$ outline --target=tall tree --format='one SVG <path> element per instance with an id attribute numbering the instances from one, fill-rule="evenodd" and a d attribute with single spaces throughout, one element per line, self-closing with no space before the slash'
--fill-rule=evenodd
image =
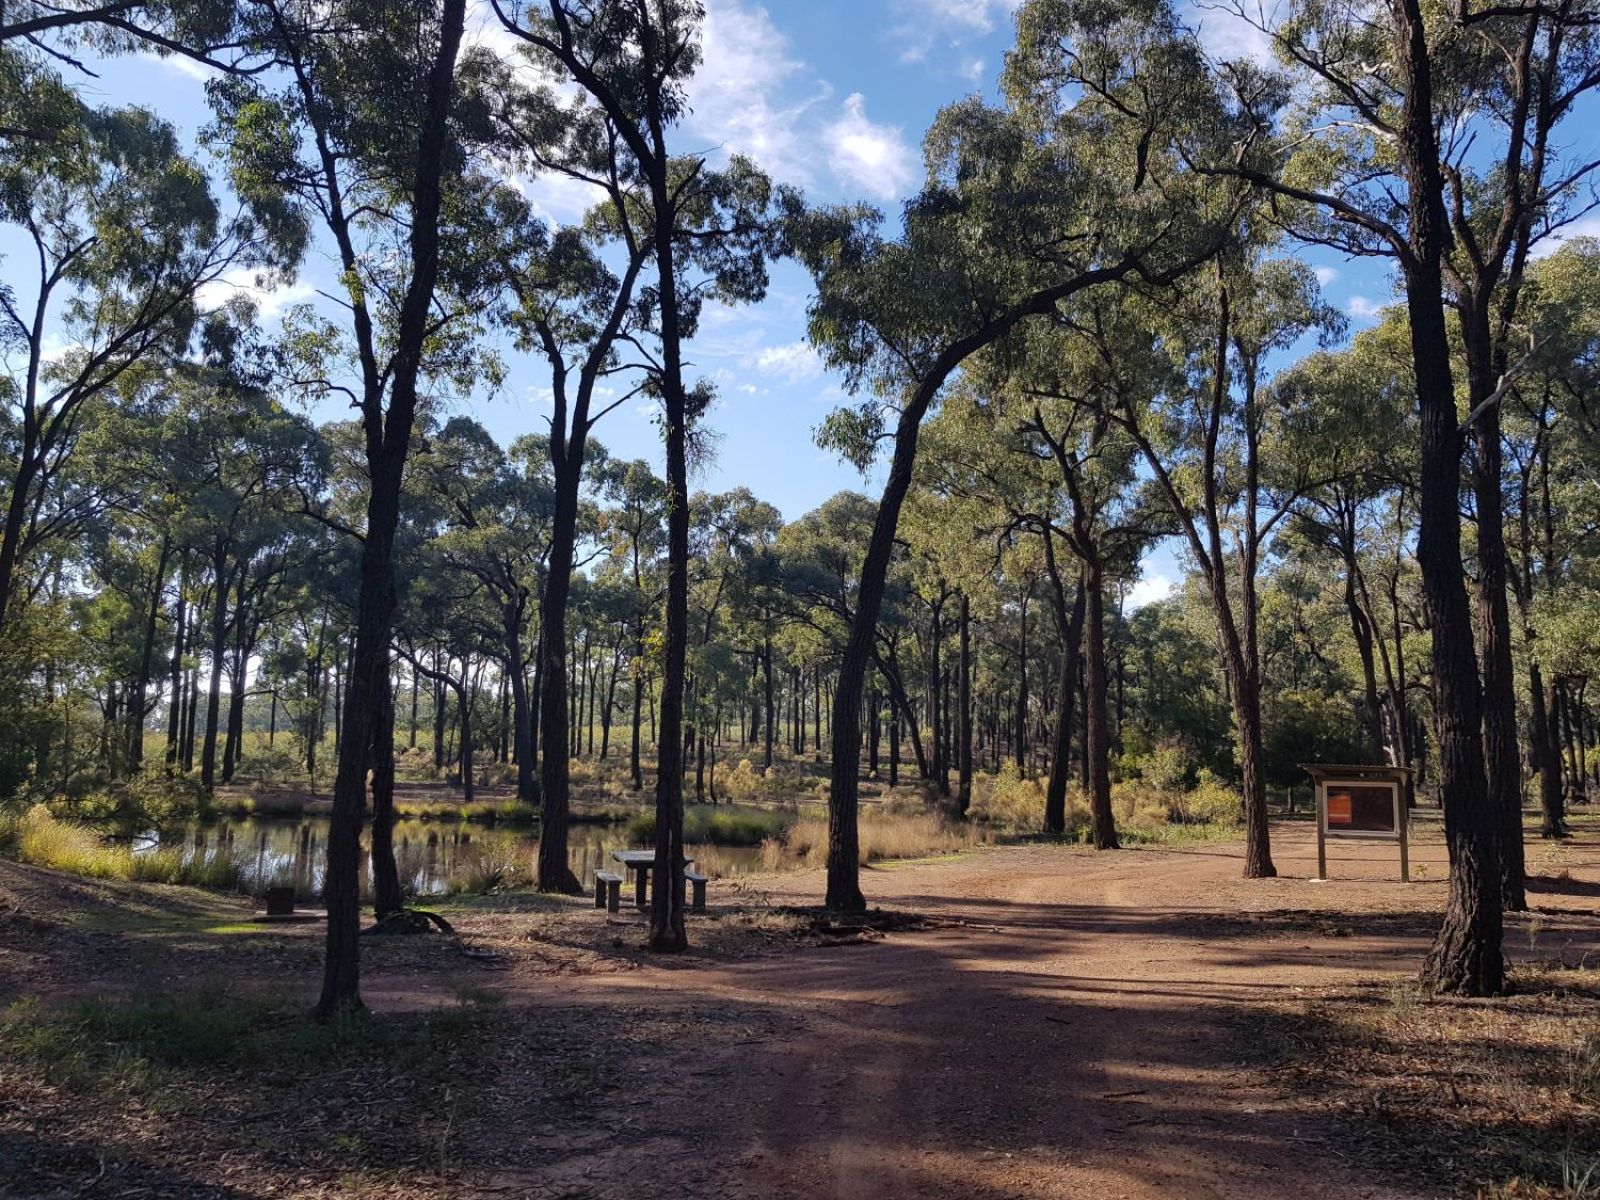
<path id="1" fill-rule="evenodd" d="M 744 160 L 734 159 L 725 170 L 713 170 L 702 156 L 677 156 L 668 141 L 684 112 L 684 83 L 698 64 L 701 6 L 693 0 L 548 0 L 547 4 L 494 2 L 505 27 L 555 64 L 601 110 L 620 142 L 618 176 L 637 183 L 646 217 L 655 279 L 648 389 L 661 400 L 668 495 L 667 583 L 658 752 L 655 888 L 652 900 L 649 946 L 659 952 L 686 948 L 683 915 L 682 775 L 684 686 L 688 627 L 688 463 L 691 428 L 711 400 L 709 387 L 686 380 L 684 346 L 694 335 L 705 298 L 753 302 L 766 292 L 765 258 L 775 242 L 766 213 L 774 198 L 769 181 Z"/>
<path id="2" fill-rule="evenodd" d="M 455 281 L 442 260 L 443 234 L 465 238 L 462 218 L 475 206 L 477 220 L 490 220 L 482 188 L 461 204 L 467 150 L 457 118 L 457 71 L 465 23 L 465 0 L 444 0 L 407 11 L 352 2 L 309 8 L 283 0 L 263 0 L 246 11 L 246 34 L 282 67 L 268 77 L 227 79 L 211 93 L 240 194 L 285 194 L 320 220 L 337 256 L 357 379 L 354 387 L 332 384 L 324 374 L 329 350 L 341 345 L 340 332 L 328 327 L 303 375 L 312 389 L 339 390 L 359 409 L 369 490 L 366 498 L 354 642 L 344 697 L 325 890 L 328 918 L 324 983 L 316 1012 L 325 1018 L 360 1004 L 358 959 L 360 836 L 377 721 L 389 711 L 391 625 L 396 601 L 394 551 L 402 485 L 429 347 L 463 309 L 437 310 L 436 286 Z M 446 217 L 446 194 L 457 200 Z"/>

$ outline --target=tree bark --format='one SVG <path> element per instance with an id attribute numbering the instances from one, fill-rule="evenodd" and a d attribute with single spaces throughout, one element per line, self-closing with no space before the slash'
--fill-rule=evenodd
<path id="1" fill-rule="evenodd" d="M 1104 610 L 1104 568 L 1097 558 L 1085 562 L 1083 574 L 1084 617 L 1083 640 L 1084 645 L 1087 727 L 1087 751 L 1090 779 L 1089 800 L 1093 841 L 1097 850 L 1118 849 L 1119 845 L 1111 803 L 1109 762 L 1110 744 L 1107 702 L 1107 676 Z"/>
<path id="2" fill-rule="evenodd" d="M 375 720 L 373 734 L 371 784 L 372 819 L 371 854 L 374 894 L 374 915 L 377 920 L 401 911 L 404 906 L 400 877 L 394 851 L 395 715 L 393 684 L 383 689 L 383 707 Z"/>
<path id="3" fill-rule="evenodd" d="M 401 305 L 389 375 L 389 405 L 383 406 L 380 378 L 369 356 L 362 414 L 370 479 L 366 533 L 362 546 L 352 668 L 344 699 L 345 710 L 328 840 L 325 897 L 328 915 L 324 979 L 317 1012 L 322 1019 L 359 1006 L 360 836 L 375 729 L 385 705 L 396 586 L 393 549 L 399 518 L 401 487 L 416 410 L 418 381 L 439 264 L 439 225 L 456 61 L 465 27 L 465 0 L 442 0 L 439 43 L 429 74 L 412 193 L 410 232 L 411 281 Z"/>

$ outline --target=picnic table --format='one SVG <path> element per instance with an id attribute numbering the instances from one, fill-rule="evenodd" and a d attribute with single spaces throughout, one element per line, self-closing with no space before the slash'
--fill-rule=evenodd
<path id="1" fill-rule="evenodd" d="M 647 905 L 647 883 L 655 863 L 655 850 L 616 850 L 611 853 L 612 858 L 628 870 L 635 872 L 636 905 L 643 910 Z M 694 862 L 693 858 L 685 857 L 684 862 L 686 867 Z"/>

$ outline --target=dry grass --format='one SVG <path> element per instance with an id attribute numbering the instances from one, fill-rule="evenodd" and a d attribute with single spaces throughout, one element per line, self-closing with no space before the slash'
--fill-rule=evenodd
<path id="1" fill-rule="evenodd" d="M 1518 971 L 1513 994 L 1494 1002 L 1423 998 L 1410 982 L 1329 997 L 1312 1005 L 1292 1022 L 1298 1047 L 1291 1069 L 1310 1106 L 1354 1124 L 1367 1151 L 1420 1182 L 1448 1187 L 1452 1194 L 1524 1200 L 1575 1200 L 1600 1194 L 1600 971 L 1547 968 Z"/>
<path id="2" fill-rule="evenodd" d="M 858 820 L 859 858 L 861 863 L 900 858 L 914 858 L 966 849 L 988 840 L 985 831 L 968 824 L 955 824 L 936 814 L 904 816 L 884 814 L 863 810 Z M 807 815 L 800 818 L 789 829 L 783 844 L 763 843 L 764 865 L 780 866 L 786 849 L 788 859 L 804 865 L 817 866 L 825 863 L 828 849 L 828 825 L 827 818 Z"/>

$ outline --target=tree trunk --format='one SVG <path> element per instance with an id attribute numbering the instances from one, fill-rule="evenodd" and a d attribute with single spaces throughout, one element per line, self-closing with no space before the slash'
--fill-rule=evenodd
<path id="1" fill-rule="evenodd" d="M 960 813 L 965 816 L 970 808 L 973 778 L 973 747 L 971 672 L 970 609 L 968 595 L 963 590 L 959 603 L 959 650 L 957 719 L 958 803 Z"/>
<path id="2" fill-rule="evenodd" d="M 1560 838 L 1568 836 L 1565 818 L 1559 744 L 1555 729 L 1555 715 L 1548 699 L 1539 662 L 1534 657 L 1529 664 L 1531 712 L 1530 737 L 1540 783 L 1541 817 L 1541 836 L 1545 838 Z"/>
<path id="3" fill-rule="evenodd" d="M 1400 153 L 1411 177 L 1411 241 L 1416 253 L 1406 272 L 1405 286 L 1421 428 L 1420 524 L 1417 551 L 1432 634 L 1439 777 L 1451 863 L 1449 898 L 1444 920 L 1421 973 L 1431 991 L 1490 996 L 1503 991 L 1502 910 L 1497 842 L 1498 817 L 1488 798 L 1482 742 L 1481 692 L 1461 556 L 1459 502 L 1462 443 L 1451 376 L 1449 338 L 1443 310 L 1440 260 L 1446 229 L 1433 123 L 1427 37 L 1418 0 L 1395 0 L 1408 75 Z"/>
<path id="4" fill-rule="evenodd" d="M 201 785 L 208 792 L 213 791 L 216 783 L 217 754 L 220 717 L 220 692 L 226 646 L 227 624 L 227 598 L 229 589 L 225 573 L 225 560 L 220 553 L 214 560 L 214 600 L 212 616 L 209 681 L 207 695 L 206 720 L 201 759 Z"/>
<path id="5" fill-rule="evenodd" d="M 764 706 L 765 710 L 764 743 L 764 767 L 769 771 L 774 765 L 775 706 L 773 672 L 773 653 L 770 633 L 764 637 L 762 656 L 762 664 L 764 675 Z"/>
<path id="6" fill-rule="evenodd" d="M 371 855 L 374 895 L 374 915 L 378 920 L 403 910 L 404 903 L 393 841 L 395 820 L 394 797 L 395 769 L 395 714 L 393 683 L 382 690 L 383 704 L 374 721 L 372 752 L 371 791 L 372 816 Z"/>
<path id="7" fill-rule="evenodd" d="M 399 314 L 390 373 L 390 403 L 385 414 L 378 385 L 370 377 L 363 404 L 370 486 L 367 509 L 367 531 L 362 546 L 352 669 L 344 698 L 345 710 L 328 840 L 325 897 L 328 914 L 324 980 L 317 1011 L 323 1019 L 359 1006 L 360 837 L 376 714 L 385 706 L 396 584 L 392 551 L 399 518 L 402 474 L 410 446 L 424 342 L 438 271 L 438 230 L 447 137 L 456 61 L 465 25 L 465 0 L 443 0 L 438 50 L 427 81 L 410 225 L 412 277 Z"/>
<path id="8" fill-rule="evenodd" d="M 1051 763 L 1046 789 L 1045 832 L 1059 836 L 1066 830 L 1066 792 L 1071 769 L 1071 746 L 1075 704 L 1081 668 L 1080 655 L 1086 618 L 1086 590 L 1079 586 L 1068 616 L 1063 596 L 1059 598 L 1058 627 L 1062 645 L 1061 670 Z"/>
<path id="9" fill-rule="evenodd" d="M 147 700 L 149 684 L 154 669 L 155 643 L 162 596 L 165 590 L 166 572 L 171 550 L 171 536 L 164 533 L 145 623 L 140 662 L 130 701 L 127 764 L 129 774 L 137 774 L 142 767 L 144 756 L 145 722 L 150 706 Z"/>
<path id="10" fill-rule="evenodd" d="M 1100 850 L 1119 848 L 1111 802 L 1109 760 L 1110 748 L 1104 608 L 1104 568 L 1097 558 L 1086 562 L 1083 570 L 1084 626 L 1083 631 L 1085 670 L 1087 729 L 1087 751 L 1090 778 L 1089 801 L 1094 846 Z"/>
<path id="11" fill-rule="evenodd" d="M 1526 910 L 1521 771 L 1517 732 L 1515 671 L 1512 654 L 1508 599 L 1507 559 L 1503 527 L 1501 422 L 1497 404 L 1481 413 L 1475 426 L 1476 450 L 1473 475 L 1477 515 L 1477 632 L 1481 657 L 1484 752 L 1487 791 L 1490 805 L 1498 815 L 1501 902 L 1507 911 Z M 1480 371 L 1469 371 L 1469 412 L 1488 399 L 1498 385 L 1496 378 L 1482 379 Z"/>
<path id="12" fill-rule="evenodd" d="M 175 605 L 174 634 L 172 654 L 170 662 L 170 680 L 171 694 L 168 718 L 165 764 L 169 775 L 173 772 L 178 762 L 184 714 L 183 693 L 184 676 L 183 657 L 185 651 L 187 608 L 186 598 L 187 576 L 187 562 L 180 566 Z"/>
<path id="13" fill-rule="evenodd" d="M 569 774 L 571 717 L 576 708 L 568 694 L 567 621 L 578 508 L 578 482 L 564 475 L 557 482 L 547 574 L 541 605 L 541 653 L 539 670 L 542 686 L 539 704 L 541 754 L 539 762 L 541 815 L 537 884 L 541 892 L 576 894 L 582 889 L 569 861 L 570 786 Z M 570 471 L 570 453 L 564 462 L 564 471 Z"/>

